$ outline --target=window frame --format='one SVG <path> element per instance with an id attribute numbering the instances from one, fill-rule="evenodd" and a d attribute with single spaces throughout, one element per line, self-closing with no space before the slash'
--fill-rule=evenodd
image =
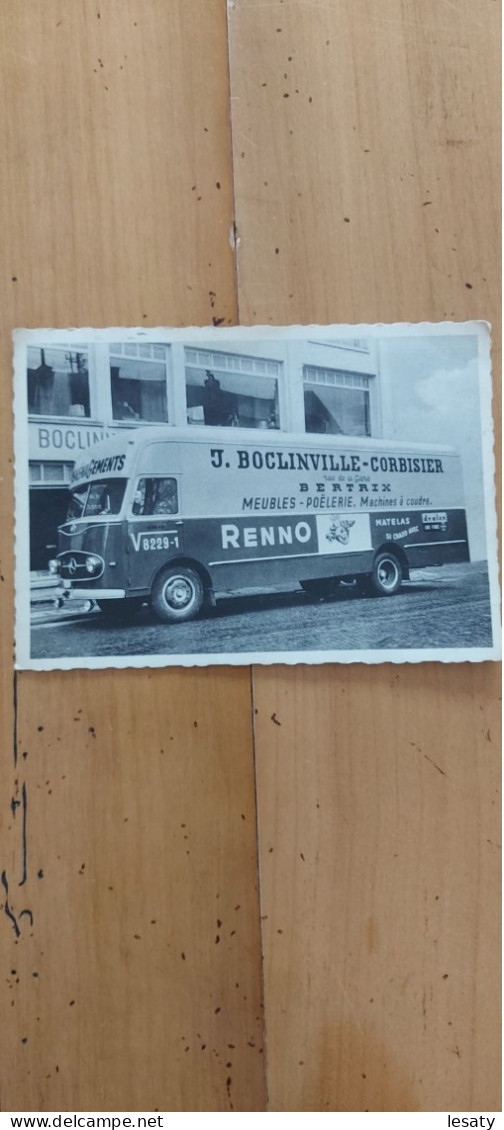
<path id="1" fill-rule="evenodd" d="M 33 460 L 30 459 L 28 465 L 28 484 L 29 490 L 36 489 L 59 488 L 68 489 L 71 483 L 72 473 L 75 463 L 68 460 L 57 460 L 53 459 L 43 460 L 39 459 Z M 60 468 L 62 477 L 58 479 L 45 478 L 45 470 L 48 465 Z M 31 473 L 33 468 L 38 468 L 40 471 L 40 479 L 31 478 Z"/>
<path id="2" fill-rule="evenodd" d="M 259 356 L 216 349 L 212 346 L 196 343 L 184 346 L 183 361 L 183 380 L 185 403 L 185 426 L 192 428 L 200 428 L 206 431 L 212 428 L 224 428 L 228 431 L 244 431 L 280 433 L 286 430 L 285 365 L 283 359 Z M 219 382 L 225 381 L 226 376 L 232 376 L 236 379 L 258 378 L 270 380 L 276 385 L 273 401 L 276 405 L 279 423 L 273 428 L 254 427 L 246 424 L 206 424 L 205 422 L 191 423 L 188 419 L 189 406 L 187 402 L 188 374 L 191 370 L 199 372 L 209 370 Z M 245 391 L 234 395 L 257 399 Z M 229 393 L 225 387 L 221 391 Z M 264 367 L 263 371 L 258 370 L 260 366 Z"/>
<path id="3" fill-rule="evenodd" d="M 171 379 L 171 365 L 170 344 L 160 342 L 133 343 L 123 342 L 112 342 L 107 344 L 108 379 L 110 391 L 110 410 L 111 424 L 115 427 L 132 427 L 173 425 L 173 408 L 170 387 L 173 383 Z M 112 364 L 121 360 L 129 362 L 151 363 L 164 365 L 165 373 L 164 381 L 150 382 L 162 384 L 166 414 L 165 418 L 156 420 L 132 417 L 118 418 L 115 415 L 114 397 L 112 379 Z M 148 348 L 152 350 L 156 348 L 164 350 L 164 359 L 153 357 L 142 356 L 139 351 Z M 138 352 L 135 355 L 120 351 L 128 348 L 132 349 L 135 345 Z M 142 378 L 119 378 L 140 383 Z"/>
<path id="4" fill-rule="evenodd" d="M 31 344 L 27 346 L 26 361 L 26 390 L 28 419 L 34 422 L 47 421 L 74 426 L 80 426 L 92 424 L 98 422 L 93 419 L 93 402 L 89 343 L 84 343 L 79 347 L 74 347 L 70 344 L 50 343 Z M 66 414 L 45 411 L 37 412 L 30 407 L 29 388 L 29 374 L 37 374 L 37 368 L 33 368 L 29 363 L 28 353 L 29 349 L 41 351 L 41 358 L 39 368 L 43 364 L 68 378 L 78 375 L 71 370 L 55 370 L 54 366 L 42 361 L 42 351 L 55 351 L 61 353 L 65 361 L 67 355 L 80 355 L 84 356 L 86 363 L 87 391 L 87 399 L 89 406 L 89 414 L 79 415 L 70 413 Z"/>
<path id="5" fill-rule="evenodd" d="M 373 375 L 369 374 L 321 366 L 304 364 L 302 374 L 303 405 L 304 430 L 307 435 L 343 435 L 352 438 L 372 438 L 372 401 L 371 396 Z M 305 394 L 308 390 L 316 393 L 316 390 L 339 390 L 343 392 L 363 393 L 365 409 L 365 423 L 367 431 L 356 433 L 344 431 L 334 433 L 328 432 L 316 432 L 307 429 L 306 420 Z M 329 380 L 321 379 L 317 381 L 317 374 L 329 376 L 335 379 Z M 325 408 L 330 412 L 330 410 L 322 399 Z"/>

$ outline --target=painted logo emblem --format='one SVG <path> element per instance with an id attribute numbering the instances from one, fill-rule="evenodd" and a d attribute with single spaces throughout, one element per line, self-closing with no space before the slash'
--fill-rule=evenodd
<path id="1" fill-rule="evenodd" d="M 349 541 L 351 527 L 355 524 L 354 520 L 344 518 L 334 517 L 331 522 L 330 531 L 326 534 L 326 538 L 329 542 L 336 541 L 343 545 L 347 545 Z"/>

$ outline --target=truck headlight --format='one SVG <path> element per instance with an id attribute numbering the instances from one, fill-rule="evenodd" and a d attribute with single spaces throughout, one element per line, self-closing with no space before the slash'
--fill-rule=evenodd
<path id="1" fill-rule="evenodd" d="M 54 575 L 58 573 L 59 569 L 59 562 L 55 559 L 51 559 L 48 563 L 48 568 L 50 573 Z"/>
<path id="2" fill-rule="evenodd" d="M 90 574 L 92 574 L 98 569 L 100 564 L 100 560 L 96 557 L 92 556 L 87 556 L 85 563 L 86 571 Z"/>

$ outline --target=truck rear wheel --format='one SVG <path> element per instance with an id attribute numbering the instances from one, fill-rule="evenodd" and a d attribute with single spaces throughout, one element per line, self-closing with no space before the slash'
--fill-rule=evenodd
<path id="1" fill-rule="evenodd" d="M 377 554 L 374 560 L 371 581 L 374 592 L 379 595 L 384 596 L 390 596 L 396 593 L 401 586 L 403 573 L 401 563 L 394 553 L 384 550 Z"/>
<path id="2" fill-rule="evenodd" d="M 151 603 L 153 610 L 158 618 L 164 622 L 180 622 L 192 619 L 196 616 L 202 607 L 204 596 L 204 590 L 202 581 L 198 573 L 189 566 L 168 566 L 160 572 L 153 585 Z"/>

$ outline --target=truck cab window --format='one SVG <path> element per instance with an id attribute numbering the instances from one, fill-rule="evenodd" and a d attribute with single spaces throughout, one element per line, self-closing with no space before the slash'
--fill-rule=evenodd
<path id="1" fill-rule="evenodd" d="M 83 516 L 89 485 L 87 484 L 76 487 L 72 490 L 67 516 L 67 520 L 77 519 Z"/>
<path id="2" fill-rule="evenodd" d="M 104 516 L 110 514 L 116 514 L 120 511 L 125 490 L 125 480 L 121 479 L 98 480 L 91 484 L 82 516 L 88 517 L 93 516 Z"/>
<path id="3" fill-rule="evenodd" d="M 132 513 L 137 516 L 171 515 L 178 513 L 178 499 L 177 482 L 175 478 L 167 477 L 143 477 L 138 481 L 134 496 L 132 507 Z"/>

